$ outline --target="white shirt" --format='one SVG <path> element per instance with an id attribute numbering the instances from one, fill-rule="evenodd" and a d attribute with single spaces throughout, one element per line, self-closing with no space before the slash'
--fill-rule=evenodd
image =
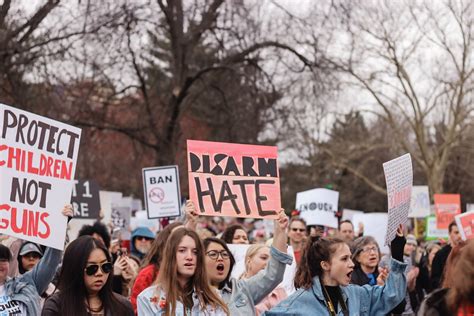
<path id="1" fill-rule="evenodd" d="M 4 285 L 0 285 L 0 316 L 11 316 L 18 315 L 18 316 L 26 314 L 25 309 L 23 304 L 17 301 L 11 300 L 10 296 L 6 296 L 5 289 Z"/>

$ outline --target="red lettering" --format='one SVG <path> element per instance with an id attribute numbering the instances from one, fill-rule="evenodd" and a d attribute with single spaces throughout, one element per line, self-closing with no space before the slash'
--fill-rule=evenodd
<path id="1" fill-rule="evenodd" d="M 23 212 L 22 223 L 20 227 L 17 224 L 17 220 L 16 220 L 18 216 L 16 207 L 12 207 L 11 210 L 11 222 L 10 224 L 12 231 L 18 234 L 26 234 L 27 216 L 25 216 L 25 211 Z"/>
<path id="2" fill-rule="evenodd" d="M 51 157 L 47 157 L 47 171 L 46 176 L 52 176 L 52 171 L 51 173 L 53 163 L 53 159 Z"/>
<path id="3" fill-rule="evenodd" d="M 38 174 L 38 168 L 34 167 L 33 164 L 33 152 L 28 152 L 28 167 L 27 172 L 30 173 L 34 174 Z"/>
<path id="4" fill-rule="evenodd" d="M 0 145 L 0 151 L 4 151 L 4 150 L 8 149 L 8 146 L 4 145 Z M 0 166 L 6 165 L 4 164 L 7 163 L 3 160 L 0 161 Z"/>
<path id="5" fill-rule="evenodd" d="M 53 176 L 56 178 L 59 178 L 60 176 L 59 172 L 60 166 L 60 160 L 55 160 L 54 163 L 54 172 Z"/>
<path id="6" fill-rule="evenodd" d="M 6 229 L 9 225 L 9 221 L 7 219 L 3 218 L 0 221 L 0 228 L 2 229 Z M 7 204 L 4 204 L 0 205 L 0 210 L 10 211 L 10 206 Z"/>
<path id="7" fill-rule="evenodd" d="M 44 233 L 38 232 L 38 236 L 43 239 L 45 239 L 49 237 L 51 232 L 50 227 L 46 219 L 49 215 L 48 213 L 44 212 L 40 215 L 40 221 L 43 223 L 46 230 Z"/>
<path id="8" fill-rule="evenodd" d="M 73 165 L 72 162 L 69 162 L 68 166 L 65 161 L 62 161 L 61 176 L 62 179 L 66 179 L 70 180 L 72 175 L 72 169 Z"/>

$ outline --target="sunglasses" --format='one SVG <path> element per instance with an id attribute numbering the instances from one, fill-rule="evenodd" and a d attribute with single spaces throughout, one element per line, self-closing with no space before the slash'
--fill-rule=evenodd
<path id="1" fill-rule="evenodd" d="M 112 263 L 108 262 L 106 262 L 100 265 L 96 264 L 88 265 L 84 270 L 87 275 L 91 276 L 96 274 L 99 268 L 99 266 L 103 273 L 107 274 L 111 272 L 113 268 L 113 267 Z"/>
<path id="2" fill-rule="evenodd" d="M 294 232 L 300 231 L 298 232 L 305 232 L 305 229 L 292 228 L 290 229 Z"/>
<path id="3" fill-rule="evenodd" d="M 226 251 L 225 250 L 218 252 L 220 251 L 216 251 L 213 250 L 209 251 L 206 254 L 208 257 L 214 260 L 217 260 L 219 256 L 219 255 L 225 260 L 230 258 L 230 254 Z"/>
<path id="4" fill-rule="evenodd" d="M 154 240 L 143 236 L 138 236 L 134 238 L 137 240 L 141 240 L 139 241 L 146 240 L 144 241 L 152 240 Z"/>

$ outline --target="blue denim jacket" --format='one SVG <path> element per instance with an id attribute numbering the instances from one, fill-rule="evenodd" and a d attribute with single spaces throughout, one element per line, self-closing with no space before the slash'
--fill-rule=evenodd
<path id="1" fill-rule="evenodd" d="M 242 279 L 238 280 L 234 278 L 231 279 L 232 288 L 225 287 L 220 290 L 220 295 L 229 308 L 231 316 L 249 316 L 256 315 L 255 305 L 265 298 L 269 294 L 282 282 L 286 266 L 292 263 L 293 257 L 276 249 L 272 246 L 270 250 L 271 257 L 265 270 L 261 271 L 254 276 L 248 279 Z"/>
<path id="2" fill-rule="evenodd" d="M 351 285 L 341 288 L 343 297 L 349 310 L 349 315 L 353 316 L 380 315 L 385 315 L 401 302 L 405 296 L 406 290 L 406 279 L 404 272 L 407 265 L 392 258 L 391 263 L 391 271 L 385 285 L 383 286 L 377 286 L 363 285 L 365 286 Z M 308 289 L 300 289 L 285 300 L 281 302 L 275 307 L 263 315 L 267 316 L 287 315 L 329 315 L 322 291 L 320 282 L 318 277 L 313 278 L 313 286 Z M 338 315 L 343 315 L 340 303 L 338 309 Z"/>

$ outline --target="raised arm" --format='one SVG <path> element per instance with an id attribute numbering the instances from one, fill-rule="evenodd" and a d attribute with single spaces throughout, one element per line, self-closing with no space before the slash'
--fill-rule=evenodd
<path id="1" fill-rule="evenodd" d="M 249 279 L 239 281 L 247 288 L 255 304 L 257 304 L 277 287 L 282 282 L 286 266 L 286 264 L 291 265 L 293 258 L 286 253 L 287 249 L 287 238 L 286 229 L 288 225 L 288 218 L 282 209 L 279 213 L 274 225 L 274 235 L 273 242 L 270 253 L 271 257 L 265 269 Z"/>

